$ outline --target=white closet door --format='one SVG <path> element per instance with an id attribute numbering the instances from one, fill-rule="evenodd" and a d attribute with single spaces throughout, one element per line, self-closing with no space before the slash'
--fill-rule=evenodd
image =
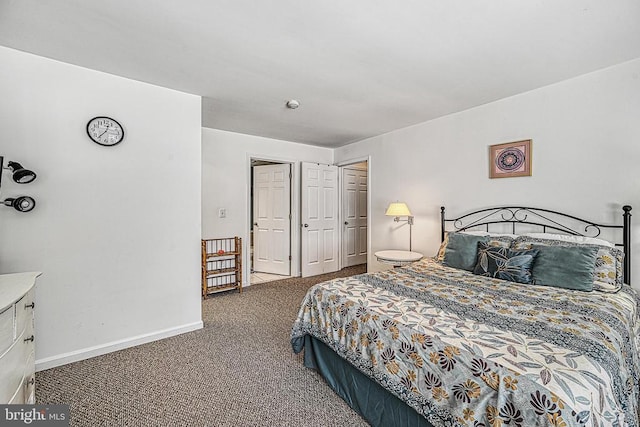
<path id="1" fill-rule="evenodd" d="M 284 275 L 290 275 L 291 222 L 290 215 L 291 204 L 290 197 L 290 164 L 278 164 L 274 165 L 255 166 L 253 170 L 253 239 L 254 246 L 253 259 L 253 271 L 261 272 Z"/>
<path id="2" fill-rule="evenodd" d="M 343 221 L 342 266 L 345 267 L 367 263 L 367 170 L 345 167 L 341 168 L 342 174 L 342 214 Z"/>
<path id="3" fill-rule="evenodd" d="M 301 274 L 305 277 L 331 272 L 338 270 L 339 237 L 338 198 L 338 166 L 302 162 L 302 169 L 301 186 L 302 190 L 301 199 Z"/>

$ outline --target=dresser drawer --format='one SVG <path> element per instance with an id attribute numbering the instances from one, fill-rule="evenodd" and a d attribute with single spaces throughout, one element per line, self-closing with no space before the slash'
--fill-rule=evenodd
<path id="1" fill-rule="evenodd" d="M 25 375 L 23 383 L 24 391 L 23 390 L 24 402 L 26 404 L 35 404 L 35 352 L 32 347 L 32 351 L 27 362 L 25 369 Z"/>
<path id="2" fill-rule="evenodd" d="M 11 305 L 3 310 L 0 314 L 0 356 L 5 353 L 12 343 L 14 339 L 14 305 Z"/>
<path id="3" fill-rule="evenodd" d="M 33 351 L 30 355 L 26 365 L 26 370 L 23 376 L 22 385 L 16 391 L 13 397 L 9 402 L 9 404 L 35 404 L 35 374 L 34 370 L 35 362 L 35 354 Z"/>
<path id="4" fill-rule="evenodd" d="M 6 354 L 0 360 L 0 377 L 2 380 L 0 383 L 0 402 L 8 402 L 14 395 L 17 390 L 22 387 L 22 384 L 25 373 L 25 363 L 30 353 L 34 351 L 34 341 L 24 341 L 25 335 L 20 335 Z"/>
<path id="5" fill-rule="evenodd" d="M 34 303 L 34 291 L 32 288 L 28 293 L 15 304 L 16 316 L 16 334 L 18 335 L 22 333 L 28 325 L 30 330 L 33 330 L 33 316 L 35 304 Z"/>

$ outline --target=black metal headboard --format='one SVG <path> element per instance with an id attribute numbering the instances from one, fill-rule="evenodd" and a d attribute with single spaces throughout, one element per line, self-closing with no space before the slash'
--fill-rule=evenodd
<path id="1" fill-rule="evenodd" d="M 623 213 L 623 220 L 621 225 L 600 224 L 573 216 L 555 211 L 539 208 L 516 206 L 493 207 L 474 211 L 456 218 L 445 218 L 445 206 L 441 206 L 441 239 L 444 240 L 446 224 L 451 222 L 455 231 L 463 231 L 473 228 L 484 227 L 485 231 L 489 231 L 489 226 L 493 224 L 510 224 L 512 234 L 517 234 L 518 226 L 524 225 L 540 227 L 543 232 L 553 231 L 571 235 L 590 237 L 598 237 L 603 229 L 622 229 L 622 243 L 616 242 L 616 246 L 622 247 L 624 254 L 623 278 L 625 283 L 630 284 L 631 266 L 631 206 L 626 205 L 622 207 Z"/>

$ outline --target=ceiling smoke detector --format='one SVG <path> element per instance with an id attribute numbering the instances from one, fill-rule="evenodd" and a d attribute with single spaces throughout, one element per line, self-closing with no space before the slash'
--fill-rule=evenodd
<path id="1" fill-rule="evenodd" d="M 286 102 L 286 107 L 290 109 L 295 109 L 299 107 L 300 105 L 299 101 L 293 99 Z"/>

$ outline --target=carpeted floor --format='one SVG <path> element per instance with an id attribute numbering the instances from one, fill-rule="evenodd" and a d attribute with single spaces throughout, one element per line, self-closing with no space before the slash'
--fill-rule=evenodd
<path id="1" fill-rule="evenodd" d="M 37 373 L 36 378 L 37 404 L 71 404 L 71 426 L 293 426 L 367 426 L 366 422 L 343 402 L 317 374 L 302 365 L 302 356 L 293 354 L 289 340 L 290 330 L 306 290 L 315 283 L 337 277 L 363 273 L 365 266 L 356 266 L 331 274 L 304 279 L 293 278 L 251 286 L 241 294 L 234 292 L 215 295 L 203 302 L 204 329 Z"/>

